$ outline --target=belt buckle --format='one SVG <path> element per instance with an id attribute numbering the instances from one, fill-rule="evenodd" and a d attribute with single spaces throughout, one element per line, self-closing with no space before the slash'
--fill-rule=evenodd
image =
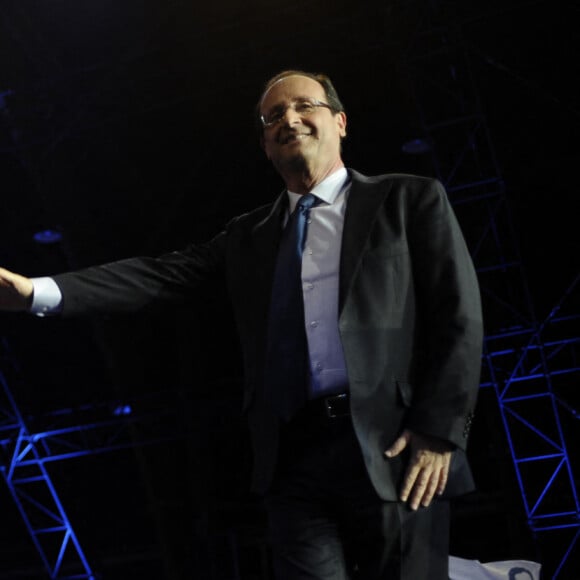
<path id="1" fill-rule="evenodd" d="M 324 400 L 326 413 L 329 418 L 337 418 L 347 416 L 350 414 L 348 408 L 348 395 L 345 393 L 336 395 L 324 398 Z"/>

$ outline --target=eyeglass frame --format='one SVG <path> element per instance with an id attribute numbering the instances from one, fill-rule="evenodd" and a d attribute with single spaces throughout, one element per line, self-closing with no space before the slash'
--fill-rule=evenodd
<path id="1" fill-rule="evenodd" d="M 291 108 L 297 113 L 302 116 L 308 116 L 314 112 L 314 110 L 307 112 L 301 112 L 296 110 L 296 106 L 300 104 L 305 104 L 317 108 L 327 108 L 332 112 L 334 111 L 333 107 L 329 104 L 313 98 L 303 98 L 292 101 L 289 105 L 282 107 L 277 112 L 278 116 L 274 121 L 267 122 L 264 115 L 260 115 L 260 119 L 263 129 L 268 129 L 274 127 L 282 121 L 287 110 Z"/>

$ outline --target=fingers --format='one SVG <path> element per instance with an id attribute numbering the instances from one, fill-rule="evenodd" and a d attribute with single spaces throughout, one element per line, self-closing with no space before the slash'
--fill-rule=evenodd
<path id="1" fill-rule="evenodd" d="M 384 452 L 387 457 L 390 458 L 398 456 L 407 446 L 409 444 L 411 437 L 411 431 L 405 430 L 397 440 L 393 444 L 393 445 Z"/>
<path id="2" fill-rule="evenodd" d="M 418 494 L 420 489 L 423 489 L 426 484 L 425 475 L 422 480 L 417 481 L 420 475 L 420 468 L 416 463 L 412 463 L 408 468 L 401 488 L 400 497 L 401 501 L 406 502 L 411 494 L 414 493 L 410 504 L 413 510 L 418 508 Z M 412 506 L 416 505 L 416 507 Z"/>
<path id="3" fill-rule="evenodd" d="M 26 310 L 28 300 L 32 297 L 33 287 L 31 280 L 2 268 L 0 268 L 0 309 L 9 310 Z"/>
<path id="4" fill-rule="evenodd" d="M 444 465 L 442 470 L 441 470 L 438 484 L 436 488 L 436 494 L 441 496 L 444 492 L 447 484 L 448 479 L 451 460 L 451 453 L 447 453 L 444 458 Z"/>
<path id="5" fill-rule="evenodd" d="M 430 503 L 437 488 L 439 479 L 437 466 L 430 462 L 412 461 L 406 473 L 401 490 L 400 495 L 401 501 L 405 502 L 409 500 L 410 507 L 414 510 L 418 509 L 420 505 L 427 507 Z"/>
<path id="6" fill-rule="evenodd" d="M 426 471 L 417 479 L 410 502 L 411 509 L 416 510 L 421 506 L 424 507 L 428 507 L 431 503 L 439 487 L 441 471 L 434 469 L 428 476 Z"/>
<path id="7" fill-rule="evenodd" d="M 400 499 L 404 502 L 409 501 L 409 505 L 412 510 L 417 510 L 421 506 L 428 508 L 436 494 L 440 495 L 444 492 L 447 482 L 452 451 L 446 446 L 442 446 L 440 442 L 419 435 L 411 434 L 410 438 L 400 437 L 386 453 L 387 457 L 394 457 L 401 444 L 401 440 L 405 439 L 404 449 L 410 442 L 412 449 L 411 457 L 400 492 Z M 389 451 L 393 452 L 389 456 Z"/>

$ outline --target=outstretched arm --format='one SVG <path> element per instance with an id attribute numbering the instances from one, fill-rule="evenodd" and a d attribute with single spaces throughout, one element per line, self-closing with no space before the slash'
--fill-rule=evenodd
<path id="1" fill-rule="evenodd" d="M 225 251 L 225 232 L 205 244 L 192 245 L 180 252 L 173 252 L 157 258 L 141 257 L 128 259 L 47 277 L 30 279 L 0 267 L 0 311 L 27 311 L 42 316 L 60 313 L 66 316 L 78 314 L 129 312 L 157 303 L 183 300 L 202 282 L 222 271 Z"/>
<path id="2" fill-rule="evenodd" d="M 0 310 L 11 311 L 25 311 L 29 309 L 33 295 L 33 285 L 30 279 L 0 267 Z"/>

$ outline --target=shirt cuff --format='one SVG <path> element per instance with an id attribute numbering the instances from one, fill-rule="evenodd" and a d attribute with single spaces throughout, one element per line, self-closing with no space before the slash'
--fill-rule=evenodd
<path id="1" fill-rule="evenodd" d="M 47 277 L 41 277 L 37 278 L 32 278 L 33 289 L 33 298 L 30 310 L 31 313 L 41 317 L 59 314 L 62 310 L 62 294 L 54 279 Z"/>

